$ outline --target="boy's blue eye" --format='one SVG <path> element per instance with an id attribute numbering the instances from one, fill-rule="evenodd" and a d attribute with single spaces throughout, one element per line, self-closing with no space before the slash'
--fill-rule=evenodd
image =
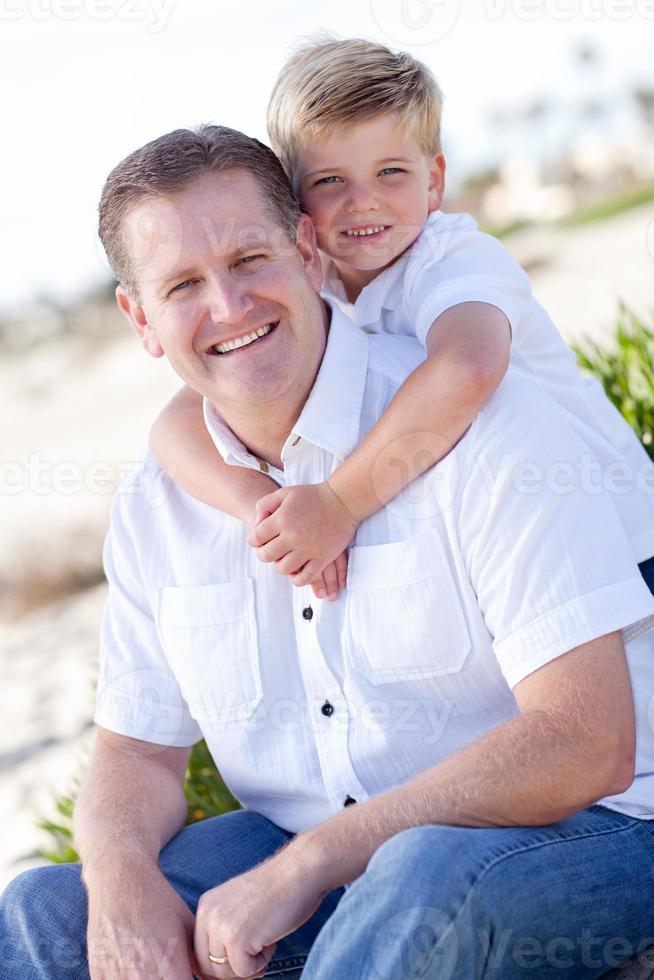
<path id="1" fill-rule="evenodd" d="M 341 181 L 339 180 L 343 179 L 335 175 L 331 175 L 326 177 L 318 179 L 315 183 L 315 185 L 331 183 L 337 181 Z"/>
<path id="2" fill-rule="evenodd" d="M 384 174 L 395 173 L 400 173 L 404 172 L 402 168 L 396 167 L 388 167 L 379 172 L 382 176 Z"/>

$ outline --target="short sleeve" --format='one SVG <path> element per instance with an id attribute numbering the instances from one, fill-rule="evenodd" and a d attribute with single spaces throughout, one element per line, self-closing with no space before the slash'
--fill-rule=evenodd
<path id="1" fill-rule="evenodd" d="M 526 318 L 531 296 L 529 279 L 508 250 L 495 238 L 479 231 L 473 219 L 462 214 L 456 223 L 439 232 L 437 226 L 427 227 L 418 241 L 406 272 L 405 299 L 417 338 L 424 346 L 432 324 L 447 309 L 464 302 L 484 302 L 499 308 L 508 318 L 514 338 Z"/>
<path id="2" fill-rule="evenodd" d="M 502 672 L 511 687 L 538 668 L 575 647 L 610 632 L 630 627 L 654 615 L 654 600 L 642 578 L 609 494 L 605 490 L 592 453 L 570 428 L 557 405 L 525 375 L 512 369 L 469 431 L 472 438 L 462 479 L 458 529 L 464 560 Z"/>
<path id="3" fill-rule="evenodd" d="M 103 556 L 105 572 L 109 586 L 101 630 L 99 674 L 94 721 L 102 727 L 133 738 L 168 746 L 190 746 L 202 738 L 200 730 L 191 716 L 168 664 L 157 633 L 150 600 L 145 590 L 140 572 L 137 542 L 142 531 L 135 510 L 139 498 L 123 486 L 113 505 L 111 524 L 105 543 Z"/>

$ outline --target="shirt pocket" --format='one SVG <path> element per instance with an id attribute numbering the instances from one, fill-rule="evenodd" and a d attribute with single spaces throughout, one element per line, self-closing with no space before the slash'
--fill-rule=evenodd
<path id="1" fill-rule="evenodd" d="M 348 579 L 346 647 L 352 667 L 374 685 L 432 678 L 460 671 L 471 648 L 470 635 L 458 590 L 437 531 L 429 531 L 413 538 L 395 543 L 351 548 L 349 558 Z"/>
<path id="2" fill-rule="evenodd" d="M 200 722 L 229 722 L 250 718 L 263 697 L 259 658 L 253 580 L 245 579 L 235 582 L 186 588 L 166 587 L 161 588 L 159 624 L 163 644 L 171 667 L 192 715 Z"/>

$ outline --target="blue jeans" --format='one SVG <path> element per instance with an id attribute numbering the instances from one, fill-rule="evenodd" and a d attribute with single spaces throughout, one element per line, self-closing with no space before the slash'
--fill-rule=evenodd
<path id="1" fill-rule="evenodd" d="M 502 980 L 590 978 L 602 976 L 619 963 L 654 942 L 654 823 L 631 818 L 595 805 L 559 823 L 542 827 L 481 829 L 434 825 L 412 828 L 390 838 L 376 851 L 366 870 L 347 890 L 332 891 L 312 918 L 293 934 L 280 941 L 268 973 L 296 980 L 360 980 Z M 23 873 L 8 886 L 0 904 L 0 977 L 4 980 L 81 980 L 88 977 L 85 959 L 86 902 L 78 865 L 61 865 Z M 255 813 L 239 811 L 184 828 L 161 853 L 161 868 L 192 910 L 202 892 L 262 861 L 292 836 Z"/>
<path id="2" fill-rule="evenodd" d="M 640 563 L 638 567 L 643 577 L 651 592 L 654 594 L 654 557 Z"/>

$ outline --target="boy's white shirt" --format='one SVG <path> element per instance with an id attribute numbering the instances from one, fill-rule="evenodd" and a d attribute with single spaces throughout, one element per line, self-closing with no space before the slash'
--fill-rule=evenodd
<path id="1" fill-rule="evenodd" d="M 581 376 L 573 351 L 566 345 L 548 314 L 533 297 L 529 279 L 505 246 L 491 236 L 480 231 L 471 215 L 431 213 L 419 237 L 402 256 L 364 287 L 354 304 L 349 302 L 335 266 L 328 258 L 324 262 L 323 297 L 340 308 L 364 332 L 415 336 L 424 345 L 432 324 L 445 310 L 464 302 L 475 301 L 493 304 L 507 315 L 512 331 L 511 363 L 532 375 L 566 412 L 570 423 L 592 451 L 581 475 L 591 494 L 603 485 L 609 488 L 638 563 L 654 556 L 654 467 L 632 429 L 609 400 L 599 382 Z"/>

